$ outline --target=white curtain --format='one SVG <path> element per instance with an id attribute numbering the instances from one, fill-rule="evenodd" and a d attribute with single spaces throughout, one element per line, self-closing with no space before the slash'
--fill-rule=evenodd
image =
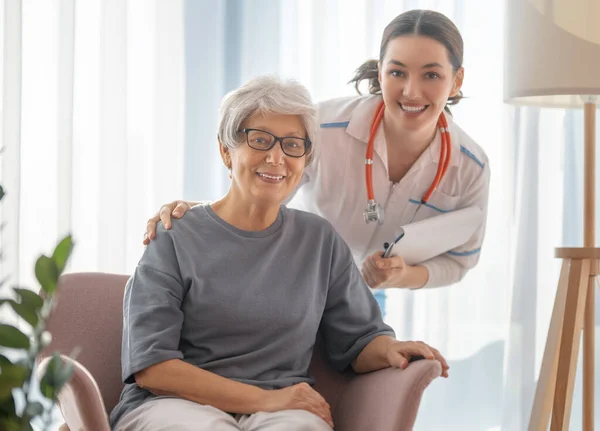
<path id="1" fill-rule="evenodd" d="M 130 273 L 142 252 L 141 237 L 147 219 L 161 204 L 180 197 L 197 200 L 219 198 L 226 190 L 228 180 L 216 147 L 216 126 L 220 97 L 253 75 L 273 72 L 298 79 L 308 87 L 316 101 L 355 93 L 347 82 L 363 60 L 377 57 L 383 27 L 400 12 L 415 8 L 435 9 L 449 16 L 461 30 L 465 43 L 465 99 L 453 109 L 455 120 L 487 151 L 492 172 L 487 233 L 479 265 L 458 285 L 435 290 L 389 292 L 388 321 L 402 338 L 422 339 L 438 347 L 451 362 L 450 380 L 436 380 L 424 394 L 416 429 L 526 430 L 556 288 L 559 264 L 553 257 L 554 246 L 582 244 L 582 114 L 578 111 L 517 109 L 502 102 L 504 9 L 502 0 L 220 0 L 0 0 L 1 43 L 0 70 L 0 129 L 4 151 L 0 156 L 0 181 L 8 194 L 0 205 L 2 257 L 0 272 L 13 283 L 35 287 L 32 269 L 37 254 L 50 251 L 58 238 L 71 231 L 77 244 L 69 269 Z M 571 417 L 574 430 L 581 427 L 579 381 Z"/>
<path id="2" fill-rule="evenodd" d="M 4 0 L 2 4 L 3 18 L 3 43 L 2 147 L 0 179 L 8 195 L 0 206 L 5 227 L 2 233 L 2 275 L 10 277 L 11 283 L 35 288 L 33 265 L 38 254 L 51 252 L 58 239 L 70 232 L 76 243 L 69 270 L 74 271 L 94 270 L 127 273 L 134 267 L 142 251 L 141 238 L 147 218 L 161 203 L 183 194 L 184 111 L 185 89 L 183 5 L 181 0 L 160 1 L 138 0 Z"/>

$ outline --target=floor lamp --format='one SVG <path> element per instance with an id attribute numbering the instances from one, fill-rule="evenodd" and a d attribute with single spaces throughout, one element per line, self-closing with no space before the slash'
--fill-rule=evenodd
<path id="1" fill-rule="evenodd" d="M 600 93 L 600 0 L 507 0 L 505 19 L 506 40 L 505 49 L 505 102 L 517 105 L 584 109 L 585 146 L 584 159 L 584 247 L 574 248 L 556 248 L 556 257 L 562 258 L 562 266 L 539 378 L 529 424 L 529 431 L 546 431 L 550 422 L 551 430 L 568 430 L 580 341 L 583 331 L 583 431 L 589 431 L 594 429 L 594 279 L 599 272 L 600 248 L 595 248 L 595 127 L 596 108 Z"/>

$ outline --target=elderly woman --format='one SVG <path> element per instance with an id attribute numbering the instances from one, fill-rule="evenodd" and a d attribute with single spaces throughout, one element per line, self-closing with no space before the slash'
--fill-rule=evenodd
<path id="1" fill-rule="evenodd" d="M 440 360 L 446 377 L 448 366 L 438 351 L 422 343 L 396 342 L 392 329 L 383 323 L 377 304 L 354 263 L 348 247 L 327 221 L 313 214 L 285 208 L 282 204 L 297 185 L 314 152 L 311 141 L 316 125 L 315 110 L 307 90 L 297 83 L 268 76 L 254 79 L 227 96 L 223 102 L 218 134 L 221 157 L 231 176 L 231 188 L 221 200 L 191 209 L 187 217 L 174 221 L 170 231 L 160 227 L 156 239 L 149 244 L 127 286 L 124 302 L 124 322 L 122 352 L 122 377 L 127 384 L 110 419 L 115 430 L 330 430 L 333 425 L 329 405 L 312 387 L 309 365 L 318 330 L 322 334 L 329 359 L 339 371 L 351 366 L 358 374 L 388 367 L 406 367 L 412 355 Z"/>

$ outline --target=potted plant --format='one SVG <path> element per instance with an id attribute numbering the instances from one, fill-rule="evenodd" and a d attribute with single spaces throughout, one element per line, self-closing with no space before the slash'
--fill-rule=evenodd
<path id="1" fill-rule="evenodd" d="M 46 324 L 54 306 L 55 296 L 59 278 L 65 267 L 72 250 L 73 243 L 71 237 L 67 236 L 59 242 L 51 256 L 42 255 L 37 260 L 35 266 L 35 276 L 41 287 L 39 295 L 30 289 L 14 287 L 11 289 L 13 294 L 11 298 L 0 298 L 0 307 L 10 307 L 21 319 L 23 326 L 27 325 L 28 329 L 16 327 L 5 322 L 0 322 L 0 349 L 11 349 L 13 360 L 0 353 L 0 431 L 24 431 L 33 430 L 32 423 L 40 423 L 46 430 L 51 420 L 51 414 L 58 392 L 70 378 L 72 371 L 68 365 L 62 362 L 58 354 L 54 354 L 44 375 L 39 382 L 35 378 L 36 359 L 40 353 L 51 341 L 51 336 L 46 329 Z M 5 193 L 0 185 L 0 201 Z M 38 398 L 40 392 L 47 401 Z"/>

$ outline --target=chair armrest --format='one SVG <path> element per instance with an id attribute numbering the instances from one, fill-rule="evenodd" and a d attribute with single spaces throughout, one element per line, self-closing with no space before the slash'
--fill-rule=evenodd
<path id="1" fill-rule="evenodd" d="M 73 367 L 73 373 L 70 381 L 65 384 L 58 395 L 57 399 L 57 403 L 65 421 L 67 426 L 70 431 L 110 431 L 110 426 L 101 394 L 96 382 L 92 376 L 82 364 L 64 355 L 61 355 L 61 359 L 66 363 L 71 363 Z M 40 361 L 36 369 L 36 375 L 38 379 L 41 379 L 45 373 L 46 369 L 51 358 L 47 357 Z"/>
<path id="2" fill-rule="evenodd" d="M 336 431 L 362 431 L 366 430 L 389 431 L 408 431 L 413 429 L 422 395 L 424 390 L 433 380 L 441 375 L 442 369 L 439 361 L 429 360 L 412 361 L 406 369 L 389 368 L 365 374 L 355 375 L 341 394 L 334 408 L 333 415 Z"/>

